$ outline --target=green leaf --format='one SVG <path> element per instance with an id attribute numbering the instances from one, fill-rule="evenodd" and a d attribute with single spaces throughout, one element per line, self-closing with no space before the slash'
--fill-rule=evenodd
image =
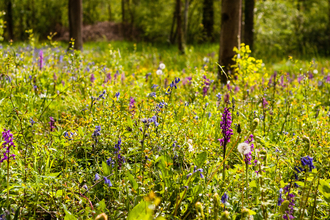
<path id="1" fill-rule="evenodd" d="M 197 167 L 202 167 L 203 163 L 206 161 L 207 157 L 207 152 L 203 152 L 199 154 L 198 154 L 196 158 L 196 162 L 195 163 Z"/>
<path id="2" fill-rule="evenodd" d="M 102 161 L 102 168 L 105 176 L 106 175 L 110 175 L 110 171 L 109 167 L 105 161 Z"/>
<path id="3" fill-rule="evenodd" d="M 142 201 L 137 205 L 129 212 L 127 220 L 148 220 L 152 218 L 152 212 L 149 208 L 148 210 L 149 203 L 145 201 Z"/>
<path id="4" fill-rule="evenodd" d="M 104 198 L 103 200 L 98 203 L 98 205 L 97 210 L 101 212 L 105 212 L 106 206 Z"/>
<path id="5" fill-rule="evenodd" d="M 129 173 L 127 173 L 127 177 L 131 184 L 134 190 L 137 190 L 138 186 L 138 185 L 133 176 L 134 175 L 132 175 Z"/>
<path id="6" fill-rule="evenodd" d="M 63 204 L 65 215 L 64 220 L 77 220 L 77 218 L 67 210 L 66 206 Z"/>
<path id="7" fill-rule="evenodd" d="M 250 187 L 256 188 L 257 186 L 257 184 L 255 180 L 254 180 L 250 182 Z"/>
<path id="8" fill-rule="evenodd" d="M 63 195 L 63 191 L 61 190 L 57 190 L 56 194 L 54 195 L 57 197 L 61 197 Z"/>

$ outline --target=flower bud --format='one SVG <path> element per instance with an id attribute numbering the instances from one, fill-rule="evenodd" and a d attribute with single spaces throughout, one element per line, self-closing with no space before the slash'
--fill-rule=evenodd
<path id="1" fill-rule="evenodd" d="M 285 213 L 286 209 L 287 210 L 290 203 L 288 200 L 284 200 L 286 201 L 283 201 L 280 207 L 280 211 L 281 213 Z"/>
<path id="2" fill-rule="evenodd" d="M 242 219 L 249 217 L 250 215 L 249 209 L 243 208 L 241 211 L 241 218 L 242 216 L 241 220 Z"/>
<path id="3" fill-rule="evenodd" d="M 198 202 L 196 202 L 195 205 L 196 210 L 199 216 L 200 215 L 202 218 L 203 220 L 204 218 L 203 207 L 202 203 Z"/>
<path id="4" fill-rule="evenodd" d="M 258 127 L 259 123 L 259 118 L 255 118 L 252 122 L 251 132 L 252 130 L 252 132 Z"/>
<path id="5" fill-rule="evenodd" d="M 220 220 L 229 220 L 230 218 L 229 214 L 230 215 L 231 214 L 227 211 L 224 211 L 221 215 Z"/>
<path id="6" fill-rule="evenodd" d="M 96 220 L 108 220 L 108 218 L 106 214 L 104 213 L 102 213 L 98 215 L 95 219 Z"/>
<path id="7" fill-rule="evenodd" d="M 311 144 L 311 142 L 309 138 L 310 137 L 304 136 L 303 135 L 302 140 L 304 144 L 303 146 L 306 152 L 308 152 L 310 148 Z"/>

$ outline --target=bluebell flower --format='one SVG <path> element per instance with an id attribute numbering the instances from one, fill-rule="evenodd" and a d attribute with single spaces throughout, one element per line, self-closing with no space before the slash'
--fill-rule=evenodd
<path id="1" fill-rule="evenodd" d="M 100 180 L 100 177 L 97 172 L 95 175 L 94 181 L 96 181 Z"/>
<path id="2" fill-rule="evenodd" d="M 187 176 L 187 179 L 193 174 L 191 173 L 190 172 Z"/>
<path id="3" fill-rule="evenodd" d="M 152 117 L 148 119 L 149 123 L 154 123 L 156 127 L 160 124 L 157 122 L 157 116 L 152 116 Z"/>
<path id="4" fill-rule="evenodd" d="M 301 161 L 302 166 L 308 166 L 309 168 L 310 173 L 315 167 L 313 163 L 313 158 L 308 156 L 304 157 L 303 158 L 302 156 Z"/>
<path id="5" fill-rule="evenodd" d="M 282 197 L 283 190 L 282 187 L 279 191 L 279 196 L 277 204 L 278 206 L 282 206 L 281 205 L 284 200 Z"/>
<path id="6" fill-rule="evenodd" d="M 155 92 L 151 92 L 150 94 L 149 92 L 149 97 L 156 97 L 156 93 Z"/>
<path id="7" fill-rule="evenodd" d="M 95 129 L 92 135 L 94 137 L 100 136 L 101 134 L 100 135 L 101 127 L 102 126 L 95 126 Z"/>
<path id="8" fill-rule="evenodd" d="M 105 184 L 109 186 L 110 187 L 112 187 L 113 186 L 110 180 L 106 177 L 104 177 L 104 180 Z"/>
<path id="9" fill-rule="evenodd" d="M 222 96 L 219 92 L 216 96 L 217 97 L 217 101 L 221 101 Z"/>
<path id="10" fill-rule="evenodd" d="M 153 89 L 158 87 L 158 85 L 154 84 L 153 85 L 151 88 Z"/>
<path id="11" fill-rule="evenodd" d="M 210 111 L 208 114 L 209 119 L 212 115 L 212 113 Z"/>
<path id="12" fill-rule="evenodd" d="M 108 166 L 112 166 L 113 167 L 115 162 L 111 159 L 113 158 L 108 158 L 110 159 L 106 160 L 106 162 Z"/>
<path id="13" fill-rule="evenodd" d="M 228 196 L 225 192 L 221 198 L 221 202 L 224 204 L 227 202 L 229 197 Z"/>
<path id="14" fill-rule="evenodd" d="M 31 124 L 32 127 L 35 123 L 35 122 L 31 117 L 30 120 L 29 120 Z"/>
<path id="15" fill-rule="evenodd" d="M 118 100 L 120 96 L 120 92 L 117 92 L 115 95 L 115 96 L 117 99 Z"/>
<path id="16" fill-rule="evenodd" d="M 116 151 L 115 153 L 117 153 L 121 150 L 121 146 L 120 148 L 122 141 L 120 137 L 117 143 L 117 145 L 116 143 L 114 149 L 115 147 Z"/>

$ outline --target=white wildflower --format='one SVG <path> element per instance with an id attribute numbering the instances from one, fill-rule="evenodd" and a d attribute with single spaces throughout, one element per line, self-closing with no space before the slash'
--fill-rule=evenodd
<path id="1" fill-rule="evenodd" d="M 193 145 L 191 144 L 193 144 L 193 140 L 189 139 L 188 139 L 187 143 L 188 141 L 188 151 L 190 152 L 194 151 Z"/>
<path id="2" fill-rule="evenodd" d="M 245 155 L 251 152 L 251 146 L 247 143 L 240 143 L 238 146 L 238 150 L 241 154 Z"/>
<path id="3" fill-rule="evenodd" d="M 166 64 L 162 63 L 159 65 L 159 68 L 163 70 L 164 68 L 165 70 L 165 65 Z"/>
<path id="4" fill-rule="evenodd" d="M 313 72 L 314 74 L 318 74 L 318 70 L 316 69 L 314 69 Z"/>
<path id="5" fill-rule="evenodd" d="M 156 71 L 157 76 L 158 75 L 162 75 L 163 74 L 162 69 L 161 71 L 160 69 Z"/>
<path id="6" fill-rule="evenodd" d="M 208 63 L 209 62 L 209 58 L 205 57 L 203 59 L 204 63 Z"/>

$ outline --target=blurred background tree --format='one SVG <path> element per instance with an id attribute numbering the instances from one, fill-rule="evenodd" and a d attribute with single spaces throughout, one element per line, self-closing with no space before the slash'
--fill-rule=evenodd
<path id="1" fill-rule="evenodd" d="M 291 55 L 310 56 L 330 54 L 330 5 L 329 0 L 275 0 L 242 0 L 242 41 L 252 45 L 254 56 L 270 57 L 268 56 L 281 57 Z M 112 22 L 120 25 L 125 22 L 124 29 L 134 28 L 139 31 L 124 37 L 129 40 L 136 39 L 140 41 L 173 44 L 178 44 L 178 31 L 175 10 L 176 0 L 83 0 L 83 25 L 93 25 L 99 22 Z M 27 37 L 24 30 L 33 29 L 37 39 L 41 40 L 45 39 L 49 33 L 57 31 L 60 36 L 69 27 L 68 8 L 68 0 L 5 0 L 0 2 L 0 11 L 5 11 L 6 28 L 5 33 L 5 40 L 24 41 Z M 183 43 L 190 44 L 213 42 L 218 43 L 220 39 L 221 11 L 221 0 L 180 0 L 181 6 L 181 16 Z"/>

